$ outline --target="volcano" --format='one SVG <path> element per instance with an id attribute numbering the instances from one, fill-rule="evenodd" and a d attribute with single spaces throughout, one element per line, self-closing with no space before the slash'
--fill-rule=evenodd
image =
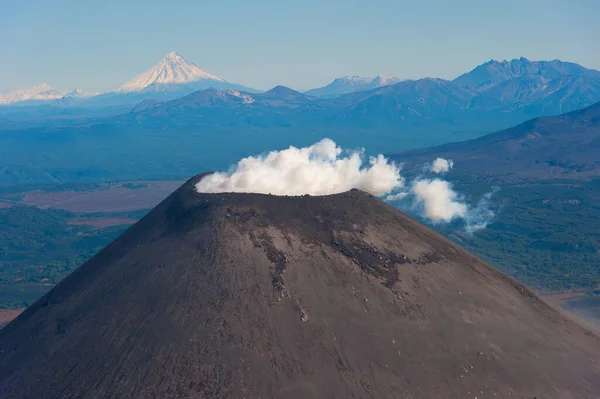
<path id="1" fill-rule="evenodd" d="M 171 52 L 151 68 L 122 85 L 116 93 L 154 92 L 186 92 L 191 93 L 192 91 L 212 88 L 221 89 L 246 90 L 253 91 L 252 89 L 226 81 L 220 77 L 204 71 L 175 52 Z"/>
<path id="2" fill-rule="evenodd" d="M 201 175 L 188 181 L 131 228 L 93 257 L 0 331 L 0 397 L 5 398 L 504 398 L 591 398 L 600 396 L 600 337 L 544 302 L 534 293 L 415 220 L 365 192 L 355 190 L 328 196 L 278 196 L 240 193 L 200 194 L 194 189 Z"/>

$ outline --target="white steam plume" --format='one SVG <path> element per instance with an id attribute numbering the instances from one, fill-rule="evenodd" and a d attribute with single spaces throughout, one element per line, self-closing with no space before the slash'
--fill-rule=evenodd
<path id="1" fill-rule="evenodd" d="M 381 196 L 404 187 L 404 180 L 400 174 L 400 170 L 393 162 L 389 163 L 383 155 L 369 158 L 368 164 L 364 165 L 364 151 L 354 151 L 344 157 L 340 148 L 331 139 L 324 139 L 317 143 L 305 148 L 290 147 L 285 150 L 271 152 L 264 156 L 248 157 L 241 160 L 228 172 L 219 172 L 204 177 L 196 186 L 196 191 L 209 193 L 226 192 L 248 192 L 281 195 L 324 195 L 338 193 L 357 188 L 377 196 Z"/>
<path id="2" fill-rule="evenodd" d="M 447 181 L 436 178 L 437 179 L 424 179 L 416 180 L 412 186 L 411 192 L 414 196 L 415 204 L 421 208 L 424 217 L 430 220 L 435 224 L 442 222 L 448 223 L 456 219 L 462 219 L 465 224 L 465 228 L 466 232 L 471 234 L 486 227 L 493 219 L 495 215 L 490 208 L 490 200 L 495 190 L 484 195 L 475 206 L 469 206 L 459 194 L 453 190 L 451 183 Z"/>
<path id="3" fill-rule="evenodd" d="M 489 206 L 492 193 L 488 193 L 474 206 L 468 205 L 462 196 L 457 193 L 449 182 L 440 178 L 426 179 L 418 177 L 407 187 L 398 167 L 381 155 L 365 160 L 364 151 L 347 152 L 344 156 L 342 149 L 329 139 L 324 139 L 312 145 L 302 148 L 290 147 L 284 150 L 271 152 L 265 155 L 248 157 L 241 160 L 227 172 L 219 172 L 206 176 L 196 184 L 196 190 L 201 193 L 240 192 L 248 192 L 281 195 L 325 195 L 338 193 L 357 188 L 390 201 L 411 201 L 419 209 L 423 216 L 435 224 L 446 223 L 459 219 L 465 223 L 465 229 L 469 233 L 485 228 L 494 216 Z M 423 169 L 439 174 L 447 172 L 454 166 L 452 160 L 438 158 L 430 164 L 426 165 Z"/>
<path id="4" fill-rule="evenodd" d="M 466 232 L 470 234 L 486 227 L 493 219 L 495 215 L 490 207 L 490 199 L 495 190 L 486 194 L 474 205 L 469 205 L 461 195 L 454 190 L 451 183 L 445 180 L 438 178 L 427 179 L 422 177 L 416 177 L 410 186 L 410 191 L 393 192 L 384 199 L 391 201 L 399 201 L 405 198 L 412 199 L 414 208 L 420 211 L 423 217 L 429 220 L 434 224 L 447 223 L 457 220 L 463 220 Z M 454 165 L 453 161 L 438 157 L 431 163 L 424 165 L 423 171 L 439 174 L 447 173 Z"/>
<path id="5" fill-rule="evenodd" d="M 452 188 L 451 184 L 444 180 L 436 179 L 430 180 L 419 180 L 415 182 L 412 188 L 417 203 L 422 205 L 424 215 L 434 223 L 445 222 L 449 222 L 456 218 L 463 218 L 467 215 L 468 209 L 467 205 L 458 200 L 458 194 Z"/>
<path id="6" fill-rule="evenodd" d="M 492 191 L 485 194 L 479 201 L 475 207 L 469 208 L 466 219 L 466 231 L 471 234 L 476 231 L 486 228 L 491 222 L 495 216 L 494 212 L 490 208 L 490 201 L 493 194 L 499 190 L 496 186 Z"/>
<path id="7" fill-rule="evenodd" d="M 441 174 L 446 173 L 453 167 L 453 161 L 451 160 L 447 160 L 443 158 L 436 158 L 430 165 L 426 165 L 426 169 L 437 174 Z"/>

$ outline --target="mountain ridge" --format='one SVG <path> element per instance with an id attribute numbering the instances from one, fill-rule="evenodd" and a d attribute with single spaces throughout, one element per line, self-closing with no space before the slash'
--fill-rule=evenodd
<path id="1" fill-rule="evenodd" d="M 392 158 L 400 159 L 415 167 L 421 162 L 434 156 L 453 160 L 456 166 L 449 174 L 455 176 L 463 175 L 491 179 L 548 179 L 570 179 L 577 178 L 586 179 L 600 176 L 600 164 L 597 159 L 597 154 L 600 149 L 600 101 L 590 106 L 556 116 L 546 116 L 534 118 L 513 127 L 467 141 L 457 142 L 431 147 L 390 154 Z"/>
<path id="2" fill-rule="evenodd" d="M 454 91 L 467 90 L 471 92 L 472 102 L 469 107 L 516 109 L 534 117 L 540 113 L 554 113 L 567 112 L 600 100 L 600 72 L 574 63 L 559 61 L 531 61 L 522 57 L 509 61 L 490 61 L 480 65 L 451 81 L 440 79 L 455 86 Z M 232 83 L 202 70 L 176 53 L 170 53 L 151 68 L 122 85 L 119 89 L 93 96 L 77 91 L 57 94 L 50 91 L 42 103 L 47 103 L 65 106 L 71 104 L 93 107 L 112 105 L 134 105 L 148 99 L 166 101 L 182 97 L 195 91 L 212 88 L 220 90 L 236 90 L 242 92 L 255 93 L 259 91 L 241 85 Z M 302 93 L 310 97 L 318 97 L 322 100 L 341 97 L 354 93 L 372 92 L 377 89 L 409 82 L 423 82 L 430 78 L 403 80 L 390 75 L 381 75 L 374 78 L 351 76 L 336 79 L 328 86 L 307 91 Z M 11 105 L 27 105 L 13 99 Z M 68 97 L 61 102 L 62 97 Z"/>
<path id="3" fill-rule="evenodd" d="M 15 90 L 5 94 L 0 94 L 0 105 L 4 105 L 23 104 L 28 102 L 32 104 L 44 102 L 51 100 L 60 100 L 66 97 L 81 99 L 91 97 L 98 93 L 91 93 L 78 89 L 64 91 L 56 89 L 48 84 L 43 82 L 42 84 L 26 89 Z"/>
<path id="4" fill-rule="evenodd" d="M 331 97 L 335 97 L 341 95 L 359 91 L 363 91 L 372 89 L 401 82 L 404 79 L 401 79 L 391 75 L 379 75 L 375 77 L 346 76 L 334 79 L 334 81 L 325 86 L 308 90 L 304 94 L 311 96 L 324 98 Z"/>
<path id="5" fill-rule="evenodd" d="M 556 79 L 562 76 L 585 75 L 600 79 L 600 71 L 587 68 L 575 63 L 557 60 L 547 61 L 531 61 L 526 58 L 522 57 L 517 59 L 498 61 L 493 59 L 483 64 L 479 65 L 472 70 L 461 75 L 453 80 L 456 84 L 477 91 L 483 91 L 492 88 L 496 85 L 512 78 L 527 76 L 536 76 L 543 77 L 548 80 Z"/>
<path id="6" fill-rule="evenodd" d="M 491 131 L 519 123 L 539 115 L 556 115 L 588 106 L 600 100 L 600 72 L 587 69 L 575 64 L 556 61 L 548 62 L 533 62 L 523 58 L 509 62 L 488 62 L 454 80 L 435 78 L 426 78 L 414 80 L 404 80 L 398 83 L 329 97 L 325 96 L 320 97 L 309 95 L 311 91 L 303 93 L 306 97 L 295 91 L 293 97 L 280 95 L 276 104 L 278 111 L 273 108 L 259 109 L 266 104 L 253 94 L 248 93 L 254 100 L 237 115 L 226 114 L 231 124 L 240 119 L 255 123 L 254 112 L 258 113 L 261 126 L 271 125 L 269 114 L 279 121 L 284 116 L 288 117 L 288 122 L 280 122 L 293 126 L 310 124 L 313 117 L 314 123 L 335 126 L 340 123 L 363 127 L 430 126 L 434 129 L 444 126 L 486 125 L 493 126 Z M 501 77 L 493 84 L 482 85 L 479 79 L 482 72 L 495 73 Z M 361 85 L 367 80 L 355 77 L 350 79 Z M 286 102 L 290 114 L 282 115 Z M 203 118 L 202 123 L 215 119 Z M 244 120 L 244 114 L 251 117 Z"/>

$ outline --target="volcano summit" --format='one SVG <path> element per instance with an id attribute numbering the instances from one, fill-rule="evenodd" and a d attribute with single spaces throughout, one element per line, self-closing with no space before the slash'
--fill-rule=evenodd
<path id="1" fill-rule="evenodd" d="M 196 176 L 181 187 L 135 225 L 55 287 L 0 332 L 0 396 L 4 398 L 386 398 L 585 398 L 600 397 L 600 339 L 595 333 L 559 312 L 514 280 L 497 271 L 423 225 L 367 193 L 356 190 L 328 196 L 278 196 L 242 193 L 199 194 L 194 187 L 203 176 Z"/>

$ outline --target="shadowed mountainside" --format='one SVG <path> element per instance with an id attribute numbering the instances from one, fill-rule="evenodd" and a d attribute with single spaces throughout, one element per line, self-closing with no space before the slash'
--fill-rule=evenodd
<path id="1" fill-rule="evenodd" d="M 408 168 L 416 168 L 436 157 L 452 159 L 456 166 L 451 172 L 449 176 L 472 176 L 477 178 L 509 180 L 524 179 L 557 179 L 561 178 L 576 179 L 598 177 L 600 167 L 600 102 L 586 108 L 558 116 L 537 118 L 508 129 L 472 140 L 393 154 L 392 158 L 405 163 Z"/>
<path id="2" fill-rule="evenodd" d="M 359 190 L 324 197 L 283 197 L 255 194 L 198 194 L 193 186 L 202 176 L 196 176 L 181 187 L 137 223 L 0 331 L 0 394 L 6 398 L 109 397 L 216 398 L 397 397 L 399 391 L 411 398 L 474 397 L 480 395 L 557 398 L 580 398 L 600 395 L 600 338 L 539 299 L 534 293 L 481 261 L 423 225 L 381 201 Z"/>

